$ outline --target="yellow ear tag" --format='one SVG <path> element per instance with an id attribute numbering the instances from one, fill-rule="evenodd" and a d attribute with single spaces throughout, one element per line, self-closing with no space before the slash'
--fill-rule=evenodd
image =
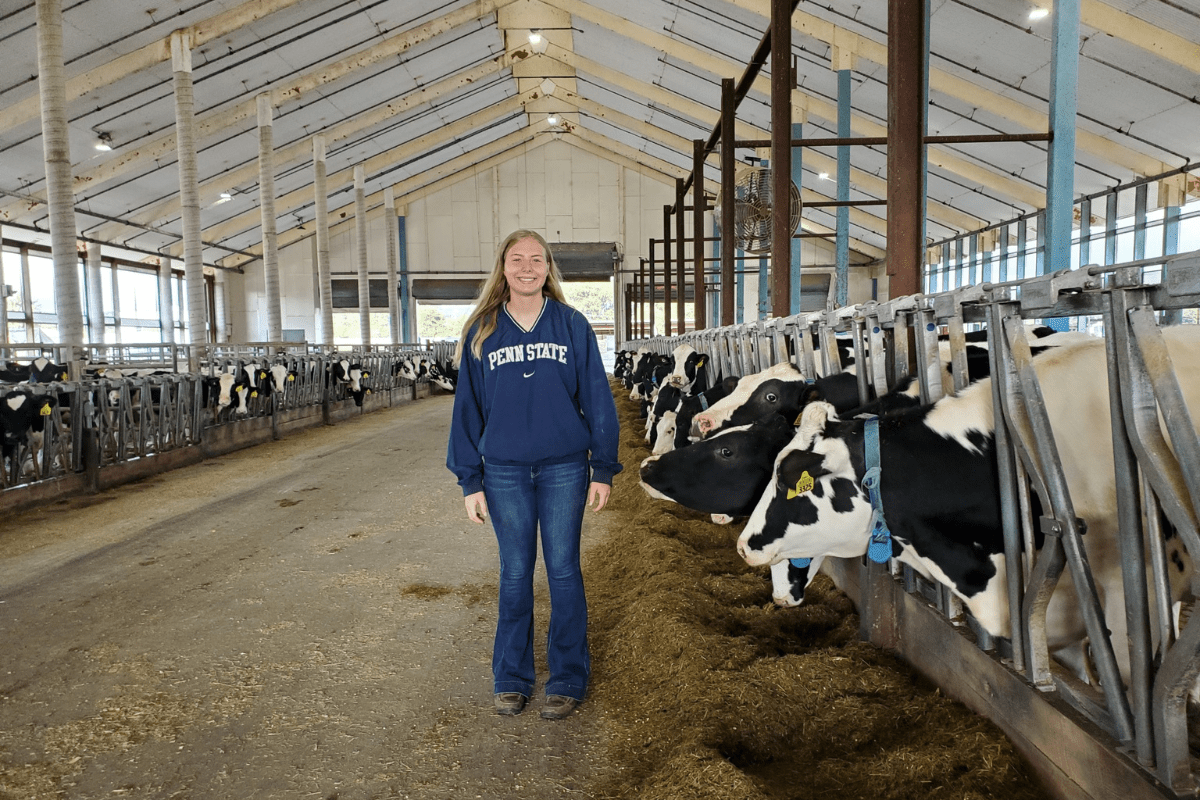
<path id="1" fill-rule="evenodd" d="M 812 490 L 814 486 L 814 480 L 807 471 L 804 471 L 798 480 L 795 489 L 788 489 L 786 499 L 790 500 L 800 495 L 808 492 Z"/>
<path id="2" fill-rule="evenodd" d="M 793 427 L 797 427 L 801 424 L 802 416 L 803 412 L 801 412 L 796 418 L 792 424 Z"/>
<path id="3" fill-rule="evenodd" d="M 257 391 L 253 391 L 249 394 L 251 398 L 255 398 L 259 395 Z"/>
<path id="4" fill-rule="evenodd" d="M 699 367 L 703 366 L 705 362 L 705 358 L 700 358 L 697 362 L 696 366 Z"/>
<path id="5" fill-rule="evenodd" d="M 61 380 L 64 381 L 68 380 L 68 374 L 67 372 L 63 372 L 61 376 Z"/>
<path id="6" fill-rule="evenodd" d="M 293 375 L 289 375 L 286 377 L 286 381 L 291 382 L 295 380 L 295 376 Z"/>
<path id="7" fill-rule="evenodd" d="M 47 405 L 43 405 L 40 411 L 40 416 L 49 416 L 53 413 L 51 407 L 48 403 Z"/>

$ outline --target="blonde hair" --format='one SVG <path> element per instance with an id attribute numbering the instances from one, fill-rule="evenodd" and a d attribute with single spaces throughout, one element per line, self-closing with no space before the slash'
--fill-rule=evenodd
<path id="1" fill-rule="evenodd" d="M 496 330 L 500 309 L 510 298 L 510 289 L 504 274 L 505 257 L 510 248 L 523 239 L 532 238 L 543 248 L 546 257 L 547 269 L 546 279 L 541 294 L 565 305 L 566 301 L 562 288 L 562 279 L 548 244 L 544 238 L 535 231 L 520 229 L 509 234 L 499 247 L 493 270 L 484 283 L 476 300 L 476 307 L 464 324 L 454 356 L 455 363 L 459 365 L 467 345 L 467 338 L 473 326 L 479 325 L 469 344 L 470 351 L 476 359 L 482 359 L 483 342 Z"/>

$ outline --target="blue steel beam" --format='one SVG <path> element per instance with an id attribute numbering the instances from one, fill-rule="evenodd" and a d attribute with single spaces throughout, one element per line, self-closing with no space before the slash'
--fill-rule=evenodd
<path id="1" fill-rule="evenodd" d="M 1069 267 L 1073 213 L 1079 35 L 1080 0 L 1054 0 L 1052 14 L 1051 65 L 1049 111 L 1049 127 L 1052 137 L 1048 150 L 1045 250 L 1044 269 L 1039 269 L 1039 274 Z"/>

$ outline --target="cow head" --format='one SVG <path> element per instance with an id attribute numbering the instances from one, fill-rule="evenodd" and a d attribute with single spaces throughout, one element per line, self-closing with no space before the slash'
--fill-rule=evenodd
<path id="1" fill-rule="evenodd" d="M 801 605 L 805 598 L 805 591 L 818 572 L 824 557 L 815 557 L 808 566 L 797 566 L 789 560 L 781 560 L 771 566 L 773 597 L 775 604 L 784 607 L 795 607 Z"/>
<path id="2" fill-rule="evenodd" d="M 814 392 L 798 369 L 788 362 L 782 362 L 764 371 L 742 378 L 735 389 L 726 396 L 703 412 L 695 415 L 692 422 L 692 435 L 702 437 L 709 436 L 727 427 L 749 424 L 770 415 L 785 413 L 796 414 L 807 401 L 807 394 Z"/>
<path id="3" fill-rule="evenodd" d="M 675 449 L 676 425 L 677 415 L 676 411 L 665 411 L 656 424 L 652 453 L 656 455 L 664 454 Z"/>
<path id="4" fill-rule="evenodd" d="M 746 516 L 752 511 L 770 479 L 775 456 L 792 438 L 793 428 L 782 417 L 774 416 L 749 425 L 724 431 L 720 435 L 662 455 L 653 455 L 643 461 L 640 472 L 642 487 L 653 497 L 668 500 L 702 512 Z"/>
<path id="5" fill-rule="evenodd" d="M 830 404 L 819 401 L 806 407 L 794 437 L 779 453 L 774 463 L 774 479 L 762 495 L 738 541 L 738 553 L 752 566 L 772 564 L 785 559 L 823 556 L 856 557 L 866 553 L 871 521 L 871 507 L 866 492 L 861 488 L 862 457 L 861 423 L 839 423 Z"/>

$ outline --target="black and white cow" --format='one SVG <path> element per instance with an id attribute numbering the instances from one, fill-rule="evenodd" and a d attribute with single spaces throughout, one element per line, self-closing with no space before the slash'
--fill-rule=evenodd
<path id="1" fill-rule="evenodd" d="M 781 416 L 771 415 L 750 425 L 730 428 L 713 437 L 661 455 L 651 455 L 642 462 L 640 469 L 641 486 L 650 496 L 714 515 L 747 516 L 753 511 L 770 481 L 775 455 L 793 438 L 793 426 Z"/>
<path id="2" fill-rule="evenodd" d="M 430 381 L 447 392 L 454 393 L 457 377 L 457 371 L 447 364 L 439 364 L 433 361 L 429 366 L 429 373 Z"/>
<path id="3" fill-rule="evenodd" d="M 843 373 L 810 381 L 790 362 L 780 362 L 772 367 L 739 380 L 737 386 L 725 397 L 692 417 L 691 434 L 698 437 L 709 436 L 727 427 L 748 424 L 767 415 L 778 414 L 793 422 L 806 404 L 817 398 L 826 399 L 844 412 L 859 405 L 857 377 L 850 373 Z"/>
<path id="4" fill-rule="evenodd" d="M 805 590 L 818 573 L 823 562 L 823 556 L 811 560 L 810 564 L 801 567 L 788 560 L 783 560 L 771 565 L 771 572 L 773 591 L 773 600 L 778 606 L 793 607 L 801 605 L 805 598 Z"/>
<path id="5" fill-rule="evenodd" d="M 68 380 L 68 365 L 57 364 L 43 357 L 39 357 L 28 364 L 7 363 L 0 371 L 0 383 L 47 383 Z"/>
<path id="6" fill-rule="evenodd" d="M 897 412 L 879 420 L 882 509 L 892 535 L 892 555 L 927 577 L 949 586 L 986 630 L 997 637 L 1010 635 L 990 378 L 930 406 Z M 774 475 L 738 540 L 738 551 L 751 566 L 773 564 L 786 559 L 829 556 L 856 558 L 867 553 L 872 510 L 862 483 L 865 469 L 864 419 L 839 420 L 830 404 L 818 402 L 806 407 L 795 435 L 775 459 Z M 1087 523 L 1086 552 L 1116 642 L 1125 637 L 1123 586 L 1120 571 L 1104 342 L 1094 340 L 1042 353 L 1034 362 L 1076 514 Z M 1076 645 L 1085 635 L 1073 590 L 1056 591 L 1048 613 L 1048 634 L 1052 649 Z M 1200 327 L 1181 326 L 1163 331 L 1176 365 L 1200 364 Z M 1176 372 L 1190 407 L 1200 409 L 1200 371 L 1186 366 Z M 1190 578 L 1191 564 L 1175 540 L 1171 579 L 1180 591 Z M 1118 646 L 1118 663 L 1127 666 L 1127 648 Z"/>
<path id="7" fill-rule="evenodd" d="M 46 420 L 59 402 L 55 394 L 41 394 L 25 389 L 6 392 L 0 396 L 0 433 L 3 455 L 15 472 L 20 467 L 12 461 L 21 456 L 23 446 L 28 445 L 31 452 L 35 475 L 41 476 L 37 458 L 43 441 Z"/>
<path id="8" fill-rule="evenodd" d="M 697 352 L 691 345 L 681 344 L 675 348 L 672 354 L 673 368 L 667 377 L 666 383 L 679 389 L 683 395 L 690 395 L 707 389 L 709 385 L 707 364 L 708 360 L 707 355 Z"/>
<path id="9" fill-rule="evenodd" d="M 365 396 L 371 391 L 360 382 L 371 374 L 359 364 L 343 359 L 330 363 L 327 372 L 329 379 L 337 383 L 345 385 L 347 394 L 351 396 L 357 406 L 361 407 Z M 422 358 L 421 363 L 425 375 L 428 371 L 428 362 Z"/>

